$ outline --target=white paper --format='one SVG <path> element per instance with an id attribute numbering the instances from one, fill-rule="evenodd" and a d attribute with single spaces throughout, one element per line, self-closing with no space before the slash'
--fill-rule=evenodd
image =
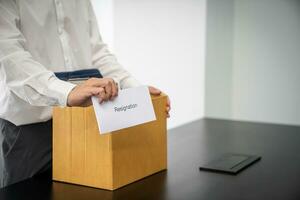
<path id="1" fill-rule="evenodd" d="M 156 118 L 151 99 L 148 88 L 149 87 L 143 86 L 139 87 L 120 90 L 117 97 L 112 101 L 103 102 L 102 104 L 99 103 L 99 99 L 96 97 L 92 97 L 92 100 L 100 133 L 102 134 L 130 127 L 152 121 L 156 120 Z"/>

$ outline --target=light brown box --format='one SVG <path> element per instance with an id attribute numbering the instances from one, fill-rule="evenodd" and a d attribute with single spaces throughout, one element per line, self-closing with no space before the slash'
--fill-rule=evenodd
<path id="1" fill-rule="evenodd" d="M 57 107 L 53 109 L 53 180 L 105 189 L 112 190 L 116 189 L 160 171 L 167 169 L 167 140 L 166 117 L 165 109 L 167 96 L 163 95 L 152 97 L 152 100 L 157 120 L 152 122 L 147 123 L 106 134 L 100 135 L 93 107 L 82 108 L 74 107 L 61 108 Z"/>

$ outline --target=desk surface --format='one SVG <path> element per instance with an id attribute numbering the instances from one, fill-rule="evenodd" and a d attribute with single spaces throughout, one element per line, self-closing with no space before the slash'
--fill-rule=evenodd
<path id="1" fill-rule="evenodd" d="M 0 190 L 0 199 L 11 200 L 24 199 L 83 200 L 87 199 L 91 200 L 108 199 L 120 200 L 129 199 L 156 199 L 184 200 L 194 199 L 215 200 L 219 199 L 242 200 L 258 199 L 287 200 L 300 199 L 300 127 L 242 122 L 208 119 L 204 119 L 170 130 L 168 134 L 168 171 L 161 172 L 112 192 L 103 190 L 51 181 L 49 172 Z M 199 171 L 199 166 L 218 157 L 223 154 L 229 152 L 261 155 L 263 159 L 235 176 L 211 172 Z"/>

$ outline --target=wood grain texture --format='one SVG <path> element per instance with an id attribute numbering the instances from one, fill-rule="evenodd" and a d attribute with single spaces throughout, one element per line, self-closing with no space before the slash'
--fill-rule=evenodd
<path id="1" fill-rule="evenodd" d="M 152 122 L 113 132 L 108 134 L 100 135 L 99 132 L 93 107 L 83 108 L 64 108 L 56 107 L 53 111 L 53 180 L 112 190 L 116 189 L 135 181 L 167 168 L 167 141 L 166 118 L 165 107 L 167 99 L 165 95 L 160 95 L 152 98 L 154 108 L 157 120 Z"/>

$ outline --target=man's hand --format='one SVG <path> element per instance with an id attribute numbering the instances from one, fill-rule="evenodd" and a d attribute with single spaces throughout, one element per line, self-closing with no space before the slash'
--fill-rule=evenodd
<path id="1" fill-rule="evenodd" d="M 91 78 L 83 83 L 83 84 L 77 86 L 69 93 L 67 101 L 67 105 L 70 106 L 75 106 L 84 107 L 89 106 L 92 104 L 91 99 L 92 96 L 97 96 L 99 99 L 100 104 L 104 101 L 111 100 L 117 96 L 118 94 L 118 87 L 114 80 L 110 78 Z"/>
<path id="2" fill-rule="evenodd" d="M 161 93 L 162 92 L 158 89 L 154 87 L 150 86 L 148 87 L 149 89 L 150 94 L 155 95 L 160 95 Z M 170 117 L 170 114 L 169 113 L 171 109 L 171 103 L 169 97 L 167 97 L 166 113 L 168 118 Z"/>

